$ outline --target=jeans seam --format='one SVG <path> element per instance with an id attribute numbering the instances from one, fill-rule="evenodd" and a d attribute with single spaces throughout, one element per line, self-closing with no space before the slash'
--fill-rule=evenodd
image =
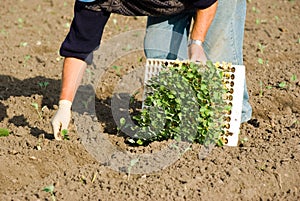
<path id="1" fill-rule="evenodd" d="M 231 43 L 233 50 L 233 59 L 235 60 L 234 63 L 235 64 L 239 64 L 237 57 L 236 46 L 234 39 L 234 29 L 233 31 L 234 24 L 232 20 L 231 19 L 230 26 L 231 24 L 230 29 L 230 37 Z"/>

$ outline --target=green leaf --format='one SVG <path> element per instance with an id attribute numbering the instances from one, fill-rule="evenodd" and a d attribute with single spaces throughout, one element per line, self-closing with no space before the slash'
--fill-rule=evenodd
<path id="1" fill-rule="evenodd" d="M 38 103 L 32 103 L 31 105 L 36 109 L 38 109 L 39 108 Z"/>
<path id="2" fill-rule="evenodd" d="M 137 159 L 133 159 L 130 161 L 130 165 L 131 167 L 135 165 L 139 160 L 139 158 L 135 158 Z"/>
<path id="3" fill-rule="evenodd" d="M 281 82 L 277 85 L 281 88 L 285 88 L 286 86 L 286 82 Z"/>
<path id="4" fill-rule="evenodd" d="M 139 139 L 135 142 L 139 145 L 143 145 L 143 141 L 140 139 Z"/>
<path id="5" fill-rule="evenodd" d="M 258 63 L 260 64 L 264 64 L 264 60 L 262 58 L 258 58 Z"/>
<path id="6" fill-rule="evenodd" d="M 291 81 L 294 82 L 297 80 L 297 77 L 294 73 L 291 77 Z"/>
<path id="7" fill-rule="evenodd" d="M 70 140 L 69 136 L 68 131 L 67 129 L 63 129 L 61 132 L 61 133 L 63 140 Z"/>
<path id="8" fill-rule="evenodd" d="M 224 73 L 220 70 L 209 60 L 206 65 L 191 63 L 183 63 L 168 67 L 167 71 L 162 70 L 157 77 L 153 77 L 148 83 L 147 88 L 152 92 L 147 95 L 145 105 L 152 107 L 152 106 L 160 108 L 159 112 L 152 110 L 142 110 L 138 117 L 134 118 L 141 129 L 135 136 L 134 142 L 140 145 L 157 140 L 175 139 L 178 140 L 186 140 L 203 143 L 206 138 L 212 139 L 215 144 L 222 133 L 222 125 L 211 123 L 215 120 L 222 119 L 222 114 L 229 110 L 223 99 L 224 95 L 227 91 L 223 84 L 223 77 Z M 162 125 L 161 119 L 164 119 L 164 125 Z M 183 121 L 185 126 L 181 127 Z M 195 104 L 196 108 L 191 107 Z M 195 113 L 199 115 L 195 117 Z"/>
<path id="9" fill-rule="evenodd" d="M 10 132 L 8 129 L 4 128 L 0 128 L 0 137 L 5 137 L 9 136 Z"/>
<path id="10" fill-rule="evenodd" d="M 50 185 L 45 187 L 44 186 L 43 191 L 53 193 L 54 191 L 54 185 Z"/>
<path id="11" fill-rule="evenodd" d="M 126 119 L 123 117 L 121 118 L 120 119 L 120 127 L 123 127 L 126 123 Z"/>

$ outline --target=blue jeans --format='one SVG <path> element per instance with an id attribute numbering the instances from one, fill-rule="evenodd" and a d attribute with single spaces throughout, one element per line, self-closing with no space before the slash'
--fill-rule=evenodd
<path id="1" fill-rule="evenodd" d="M 208 59 L 214 62 L 219 61 L 230 62 L 237 65 L 243 65 L 243 46 L 244 28 L 246 13 L 246 0 L 219 0 L 216 15 L 207 33 L 203 47 Z M 146 33 L 144 43 L 145 54 L 147 58 L 174 59 L 188 59 L 187 48 L 187 42 L 192 19 L 195 13 L 190 13 L 185 13 L 170 17 L 148 17 Z M 242 113 L 241 122 L 245 122 L 251 119 L 252 113 L 252 108 L 249 102 L 249 97 L 245 80 L 245 82 Z"/>

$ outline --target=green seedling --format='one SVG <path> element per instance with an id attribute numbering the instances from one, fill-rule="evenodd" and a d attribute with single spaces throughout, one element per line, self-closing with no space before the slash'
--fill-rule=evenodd
<path id="1" fill-rule="evenodd" d="M 86 101 L 82 101 L 82 103 L 84 106 L 87 111 L 89 106 L 89 105 L 93 99 L 95 97 L 93 96 L 89 96 L 89 97 Z"/>
<path id="2" fill-rule="evenodd" d="M 297 81 L 297 76 L 294 74 L 293 74 L 290 79 L 292 82 L 293 82 Z"/>
<path id="3" fill-rule="evenodd" d="M 121 126 L 117 127 L 117 134 L 119 134 L 120 133 L 122 128 L 124 127 L 126 123 L 126 120 L 123 116 L 122 119 L 121 117 L 119 121 L 120 125 Z"/>
<path id="4" fill-rule="evenodd" d="M 255 21 L 256 25 L 264 24 L 267 23 L 267 20 L 257 19 Z"/>
<path id="5" fill-rule="evenodd" d="M 244 144 L 250 140 L 246 137 L 245 137 L 240 140 L 241 144 Z"/>
<path id="6" fill-rule="evenodd" d="M 41 120 L 42 118 L 42 114 L 39 110 L 39 106 L 38 103 L 35 102 L 31 104 L 34 108 L 38 114 L 40 118 Z"/>
<path id="7" fill-rule="evenodd" d="M 261 53 L 263 53 L 266 46 L 265 46 L 260 43 L 258 43 L 258 49 L 259 49 Z"/>
<path id="8" fill-rule="evenodd" d="M 18 18 L 18 27 L 21 28 L 23 27 L 24 21 L 22 18 Z"/>
<path id="9" fill-rule="evenodd" d="M 265 87 L 267 88 L 265 89 L 269 89 L 269 90 L 273 88 L 273 86 L 269 85 Z"/>
<path id="10" fill-rule="evenodd" d="M 160 141 L 170 139 L 181 140 L 198 143 L 206 145 L 216 143 L 224 135 L 223 122 L 225 113 L 229 111 L 230 107 L 225 102 L 228 91 L 223 81 L 224 73 L 216 66 L 212 62 L 208 62 L 204 65 L 192 63 L 181 63 L 166 67 L 156 76 L 153 77 L 148 81 L 146 98 L 144 102 L 144 107 L 139 114 L 133 117 L 137 124 L 138 128 L 134 134 L 132 142 L 140 145 L 144 145 L 154 141 Z"/>
<path id="11" fill-rule="evenodd" d="M 258 63 L 262 65 L 263 63 L 264 65 L 264 60 L 262 58 L 258 58 Z"/>
<path id="12" fill-rule="evenodd" d="M 50 83 L 46 81 L 44 82 L 40 82 L 37 84 L 41 87 L 39 88 L 46 89 L 49 84 Z"/>
<path id="13" fill-rule="evenodd" d="M 56 198 L 54 192 L 54 185 L 50 185 L 50 186 L 43 187 L 45 188 L 42 190 L 48 193 L 50 193 L 52 201 L 56 201 Z"/>
<path id="14" fill-rule="evenodd" d="M 10 132 L 8 129 L 4 128 L 0 128 L 0 137 L 5 137 L 9 136 Z"/>
<path id="15" fill-rule="evenodd" d="M 278 22 L 279 21 L 279 17 L 277 16 L 275 16 L 275 20 Z"/>
<path id="16" fill-rule="evenodd" d="M 68 135 L 68 130 L 67 129 L 63 129 L 61 132 L 61 137 L 62 135 L 63 140 L 70 140 L 69 133 Z"/>
<path id="17" fill-rule="evenodd" d="M 29 44 L 26 42 L 21 42 L 20 45 L 21 47 L 25 47 Z"/>
<path id="18" fill-rule="evenodd" d="M 121 76 L 121 69 L 124 67 L 120 66 L 117 66 L 115 65 L 111 67 L 117 72 L 115 73 L 119 76 Z"/>
<path id="19" fill-rule="evenodd" d="M 256 13 L 260 13 L 260 10 L 253 6 L 252 9 L 252 11 Z"/>
<path id="20" fill-rule="evenodd" d="M 7 31 L 5 29 L 1 29 L 0 33 L 3 35 L 7 35 Z"/>
<path id="21" fill-rule="evenodd" d="M 138 163 L 139 159 L 140 158 L 134 158 L 136 159 L 132 159 L 130 162 L 128 169 L 128 181 L 131 173 L 132 168 Z"/>
<path id="22" fill-rule="evenodd" d="M 285 88 L 286 86 L 286 82 L 280 82 L 278 85 L 279 88 Z"/>
<path id="23" fill-rule="evenodd" d="M 29 55 L 25 55 L 24 58 L 25 63 L 31 59 L 31 56 Z"/>

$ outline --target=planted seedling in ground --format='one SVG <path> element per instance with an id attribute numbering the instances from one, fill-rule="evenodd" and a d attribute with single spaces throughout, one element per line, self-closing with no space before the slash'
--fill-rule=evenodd
<path id="1" fill-rule="evenodd" d="M 44 82 L 40 82 L 37 84 L 41 87 L 39 88 L 46 89 L 49 84 L 50 83 L 46 81 Z"/>
<path id="2" fill-rule="evenodd" d="M 261 53 L 263 53 L 266 46 L 265 46 L 260 43 L 258 43 L 258 48 Z"/>
<path id="3" fill-rule="evenodd" d="M 68 135 L 68 130 L 67 129 L 63 129 L 61 132 L 62 139 L 65 140 L 70 140 L 69 133 Z"/>
<path id="4" fill-rule="evenodd" d="M 263 63 L 264 65 L 264 60 L 262 58 L 258 58 L 258 63 L 262 65 Z"/>
<path id="5" fill-rule="evenodd" d="M 10 132 L 8 129 L 4 128 L 0 128 L 0 137 L 5 137 L 9 136 Z"/>
<path id="6" fill-rule="evenodd" d="M 42 119 L 42 115 L 40 111 L 39 112 L 39 108 L 38 103 L 35 102 L 31 104 L 35 109 L 38 114 L 40 118 L 41 119 Z"/>
<path id="7" fill-rule="evenodd" d="M 54 185 L 52 185 L 44 187 L 43 191 L 50 193 L 52 201 L 56 201 L 56 198 L 54 192 Z"/>
<path id="8" fill-rule="evenodd" d="M 126 120 L 123 116 L 121 119 L 120 117 L 120 123 L 119 121 L 120 125 L 120 126 L 117 127 L 117 135 L 119 135 L 121 131 L 121 129 L 125 126 L 126 122 Z"/>
<path id="9" fill-rule="evenodd" d="M 18 18 L 18 26 L 19 28 L 23 28 L 24 20 L 22 18 Z"/>
<path id="10" fill-rule="evenodd" d="M 40 112 L 38 103 L 35 102 L 31 104 L 34 108 L 38 114 L 41 120 L 42 118 L 43 120 L 42 113 L 47 107 L 48 106 L 44 106 L 40 109 L 42 110 Z"/>
<path id="11" fill-rule="evenodd" d="M 134 166 L 139 162 L 139 158 L 134 158 L 136 159 L 132 159 L 130 162 L 128 169 L 128 180 L 130 177 L 131 171 Z"/>
<path id="12" fill-rule="evenodd" d="M 94 98 L 94 96 L 89 96 L 87 100 L 86 101 L 82 100 L 84 101 L 81 101 L 84 106 L 86 110 L 88 110 L 90 102 L 91 104 L 92 102 L 92 101 Z"/>
<path id="13" fill-rule="evenodd" d="M 293 74 L 290 79 L 292 82 L 293 82 L 297 81 L 297 76 L 294 74 Z"/>
<path id="14" fill-rule="evenodd" d="M 121 76 L 121 70 L 123 67 L 122 66 L 118 66 L 115 65 L 111 67 L 116 71 L 117 76 Z"/>
<path id="15" fill-rule="evenodd" d="M 286 87 L 286 82 L 280 82 L 278 85 L 278 87 L 282 89 Z"/>

